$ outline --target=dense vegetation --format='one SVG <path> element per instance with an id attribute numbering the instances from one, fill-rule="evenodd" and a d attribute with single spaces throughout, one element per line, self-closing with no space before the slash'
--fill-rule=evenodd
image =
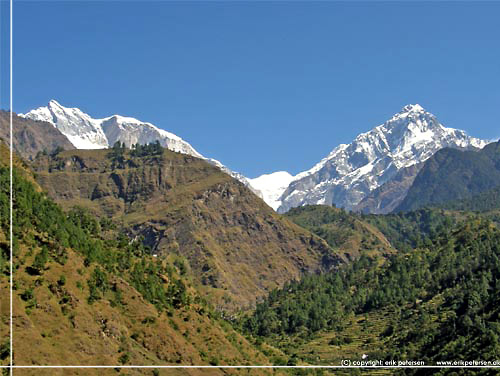
<path id="1" fill-rule="evenodd" d="M 441 208 L 453 210 L 470 211 L 485 212 L 500 209 L 500 186 L 485 192 L 483 192 L 470 198 L 466 199 L 450 201 L 443 203 L 435 205 Z"/>
<path id="2" fill-rule="evenodd" d="M 400 212 L 395 214 L 379 215 L 361 215 L 364 221 L 370 223 L 380 230 L 394 247 L 399 250 L 408 252 L 413 249 L 428 246 L 432 243 L 432 239 L 461 220 L 460 218 L 451 213 L 447 213 L 443 210 L 427 208 L 417 210 L 408 212 Z"/>
<path id="3" fill-rule="evenodd" d="M 413 210 L 427 206 L 445 203 L 445 202 L 468 199 L 476 195 L 490 190 L 500 186 L 500 142 L 488 144 L 481 151 L 463 151 L 451 149 L 443 149 L 437 152 L 427 160 L 409 190 L 405 198 L 395 211 L 404 211 Z"/>
<path id="4" fill-rule="evenodd" d="M 467 215 L 458 216 L 454 213 L 448 212 L 443 209 L 431 208 L 420 209 L 415 211 L 383 215 L 349 213 L 343 209 L 321 205 L 311 205 L 292 209 L 285 215 L 299 225 L 308 229 L 324 239 L 334 248 L 341 248 L 347 250 L 353 247 L 353 239 L 357 240 L 357 248 L 362 251 L 376 250 L 380 252 L 364 252 L 372 255 L 392 253 L 388 250 L 410 251 L 415 248 L 422 247 L 432 244 L 431 239 L 444 230 L 464 219 Z"/>
<path id="5" fill-rule="evenodd" d="M 390 316 L 385 318 L 387 329 L 375 340 L 381 342 L 379 353 L 371 354 L 373 358 L 435 360 L 454 359 L 473 359 L 496 360 L 500 351 L 500 328 L 498 324 L 500 309 L 500 232 L 486 220 L 475 219 L 456 226 L 441 226 L 434 232 L 430 233 L 426 246 L 410 252 L 399 253 L 382 264 L 364 257 L 335 272 L 322 275 L 311 275 L 299 281 L 289 283 L 282 289 L 271 292 L 268 298 L 259 304 L 254 314 L 242 320 L 243 329 L 254 336 L 267 338 L 278 343 L 286 336 L 298 336 L 310 341 L 312 335 L 334 331 L 339 334 L 331 345 L 343 343 L 342 334 L 352 315 L 361 315 L 379 311 L 390 312 Z"/>

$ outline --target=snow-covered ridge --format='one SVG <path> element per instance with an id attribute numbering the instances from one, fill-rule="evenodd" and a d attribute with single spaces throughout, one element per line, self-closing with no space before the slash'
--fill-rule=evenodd
<path id="1" fill-rule="evenodd" d="M 231 170 L 215 159 L 205 157 L 198 152 L 186 141 L 174 134 L 159 128 L 150 123 L 141 121 L 135 118 L 118 115 L 114 115 L 104 118 L 96 119 L 77 108 L 66 108 L 54 100 L 50 100 L 47 106 L 37 108 L 25 114 L 18 115 L 30 119 L 49 122 L 66 136 L 76 149 L 102 149 L 112 147 L 117 141 L 122 142 L 129 148 L 135 144 L 146 144 L 158 140 L 162 146 L 170 150 L 204 159 L 248 186 L 249 182 L 244 176 Z"/>
<path id="2" fill-rule="evenodd" d="M 250 185 L 261 193 L 261 196 L 265 202 L 276 211 L 281 204 L 280 197 L 295 177 L 285 171 L 279 171 L 269 174 L 265 174 L 253 179 L 248 179 Z"/>
<path id="3" fill-rule="evenodd" d="M 38 108 L 20 116 L 36 120 L 41 120 L 51 123 L 68 138 L 77 149 L 99 149 L 112 147 L 116 141 L 123 142 L 128 148 L 137 143 L 144 144 L 158 140 L 163 146 L 174 151 L 199 157 L 201 156 L 190 144 L 173 134 L 157 127 L 150 123 L 141 121 L 135 118 L 115 115 L 100 119 L 94 118 L 77 108 L 68 108 L 63 106 L 55 100 L 51 100 L 47 106 Z"/>
<path id="4" fill-rule="evenodd" d="M 469 149 L 483 147 L 489 142 L 468 136 L 464 131 L 444 127 L 438 122 L 435 116 L 424 110 L 419 104 L 406 106 L 389 120 L 367 132 L 358 135 L 352 143 L 339 145 L 327 156 L 310 169 L 297 175 L 278 199 L 273 199 L 274 206 L 280 201 L 278 211 L 284 212 L 293 207 L 309 204 L 328 204 L 351 209 L 371 192 L 394 177 L 399 170 L 425 161 L 437 151 L 446 147 Z"/>

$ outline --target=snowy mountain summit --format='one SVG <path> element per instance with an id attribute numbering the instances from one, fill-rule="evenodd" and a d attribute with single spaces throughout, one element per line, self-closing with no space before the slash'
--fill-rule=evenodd
<path id="1" fill-rule="evenodd" d="M 308 204 L 321 204 L 334 205 L 351 210 L 368 194 L 392 179 L 402 169 L 424 162 L 437 151 L 446 147 L 465 149 L 480 148 L 486 145 L 487 141 L 471 137 L 463 131 L 445 127 L 439 123 L 435 116 L 416 104 L 406 106 L 389 120 L 368 132 L 360 134 L 352 143 L 338 145 L 330 154 L 309 170 L 297 175 L 277 200 L 273 200 L 272 204 L 278 207 L 278 212 L 285 212 L 291 208 Z"/>
<path id="2" fill-rule="evenodd" d="M 66 108 L 54 100 L 51 100 L 47 106 L 38 108 L 20 116 L 36 120 L 46 121 L 54 125 L 60 132 L 64 134 L 77 149 L 99 149 L 112 147 L 116 141 L 123 142 L 129 148 L 134 144 L 146 144 L 158 140 L 160 144 L 170 150 L 199 157 L 203 157 L 191 145 L 174 134 L 158 128 L 151 123 L 143 122 L 134 118 L 115 115 L 100 119 L 95 119 L 77 108 Z"/>
<path id="3" fill-rule="evenodd" d="M 242 175 L 229 169 L 217 160 L 205 157 L 198 152 L 186 141 L 174 134 L 161 129 L 150 123 L 141 121 L 135 118 L 116 115 L 100 119 L 95 119 L 77 108 L 66 108 L 54 100 L 50 100 L 47 106 L 37 108 L 25 114 L 19 114 L 19 116 L 35 120 L 48 122 L 54 125 L 60 132 L 66 136 L 76 149 L 100 149 L 112 147 L 117 141 L 122 142 L 129 148 L 135 144 L 147 144 L 158 140 L 163 147 L 173 151 L 204 159 L 240 181 L 255 191 L 249 184 L 248 180 Z"/>

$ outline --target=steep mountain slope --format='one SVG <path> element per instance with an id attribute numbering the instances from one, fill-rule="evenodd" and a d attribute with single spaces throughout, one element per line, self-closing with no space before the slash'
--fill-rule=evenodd
<path id="1" fill-rule="evenodd" d="M 362 213 L 383 214 L 391 213 L 403 200 L 414 181 L 418 173 L 422 167 L 424 163 L 419 163 L 408 167 L 400 169 L 393 178 L 379 187 L 372 191 L 355 206 L 353 207 L 353 211 Z"/>
<path id="2" fill-rule="evenodd" d="M 13 145 L 14 151 L 27 160 L 33 159 L 37 153 L 45 151 L 50 153 L 59 147 L 69 150 L 75 148 L 64 135 L 51 124 L 47 122 L 34 120 L 21 117 L 13 113 Z M 10 141 L 10 113 L 6 111 L 0 110 L 0 137 L 7 146 Z"/>
<path id="3" fill-rule="evenodd" d="M 418 105 L 407 105 L 397 114 L 383 124 L 366 133 L 361 134 L 349 145 L 343 144 L 334 149 L 328 156 L 310 170 L 297 175 L 280 198 L 282 204 L 277 211 L 284 212 L 293 207 L 309 204 L 331 204 L 351 210 L 366 196 L 385 183 L 392 180 L 400 170 L 420 163 L 432 156 L 436 151 L 446 147 L 471 149 L 483 147 L 487 142 L 467 136 L 463 131 L 443 127 L 435 117 Z M 393 190 L 395 195 L 403 193 L 404 189 Z M 389 199 L 393 201 L 399 197 Z"/>
<path id="4" fill-rule="evenodd" d="M 66 214 L 40 190 L 36 183 L 25 178 L 30 172 L 17 163 L 14 172 L 14 282 L 13 290 L 14 360 L 17 365 L 84 365 L 239 364 L 269 364 L 268 358 L 236 332 L 199 296 L 187 274 L 183 259 L 173 257 L 160 259 L 151 256 L 139 242 L 124 238 L 106 221 L 99 221 L 84 210 L 77 208 Z M 8 208 L 9 170 L 0 161 L 0 305 L 1 309 L 0 332 L 2 336 L 0 363 L 5 364 L 8 360 L 8 309 L 9 305 L 8 264 Z M 130 374 L 153 374 L 150 370 L 130 370 Z M 203 374 L 195 370 L 191 371 L 178 371 L 178 374 Z M 214 370 L 214 374 L 238 373 L 230 370 L 226 372 Z M 89 370 L 88 374 L 99 375 L 101 370 Z M 6 155 L 2 148 L 1 158 Z"/>
<path id="5" fill-rule="evenodd" d="M 481 150 L 476 152 L 445 149 L 439 151 L 425 163 L 401 204 L 397 207 L 396 211 L 410 210 L 429 205 L 439 204 L 444 202 L 469 198 L 474 195 L 487 191 L 500 186 L 500 141 L 486 146 Z"/>
<path id="6" fill-rule="evenodd" d="M 305 273 L 329 269 L 342 262 L 341 258 L 321 239 L 277 214 L 242 184 L 201 159 L 165 150 L 158 150 L 153 146 L 148 150 L 79 150 L 59 153 L 55 156 L 42 156 L 33 163 L 38 181 L 48 194 L 64 206 L 83 205 L 101 216 L 108 216 L 134 236 L 143 236 L 147 245 L 158 255 L 177 254 L 186 258 L 195 277 L 218 302 L 228 308 L 238 308 L 250 304 L 269 290 Z"/>

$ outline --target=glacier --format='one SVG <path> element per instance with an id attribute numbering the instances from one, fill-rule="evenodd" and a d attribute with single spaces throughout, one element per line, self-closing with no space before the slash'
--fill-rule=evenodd
<path id="1" fill-rule="evenodd" d="M 281 204 L 280 198 L 283 193 L 288 187 L 295 177 L 286 171 L 279 171 L 269 174 L 265 174 L 253 179 L 247 178 L 251 186 L 260 193 L 260 195 L 265 202 L 275 210 L 277 210 Z"/>

